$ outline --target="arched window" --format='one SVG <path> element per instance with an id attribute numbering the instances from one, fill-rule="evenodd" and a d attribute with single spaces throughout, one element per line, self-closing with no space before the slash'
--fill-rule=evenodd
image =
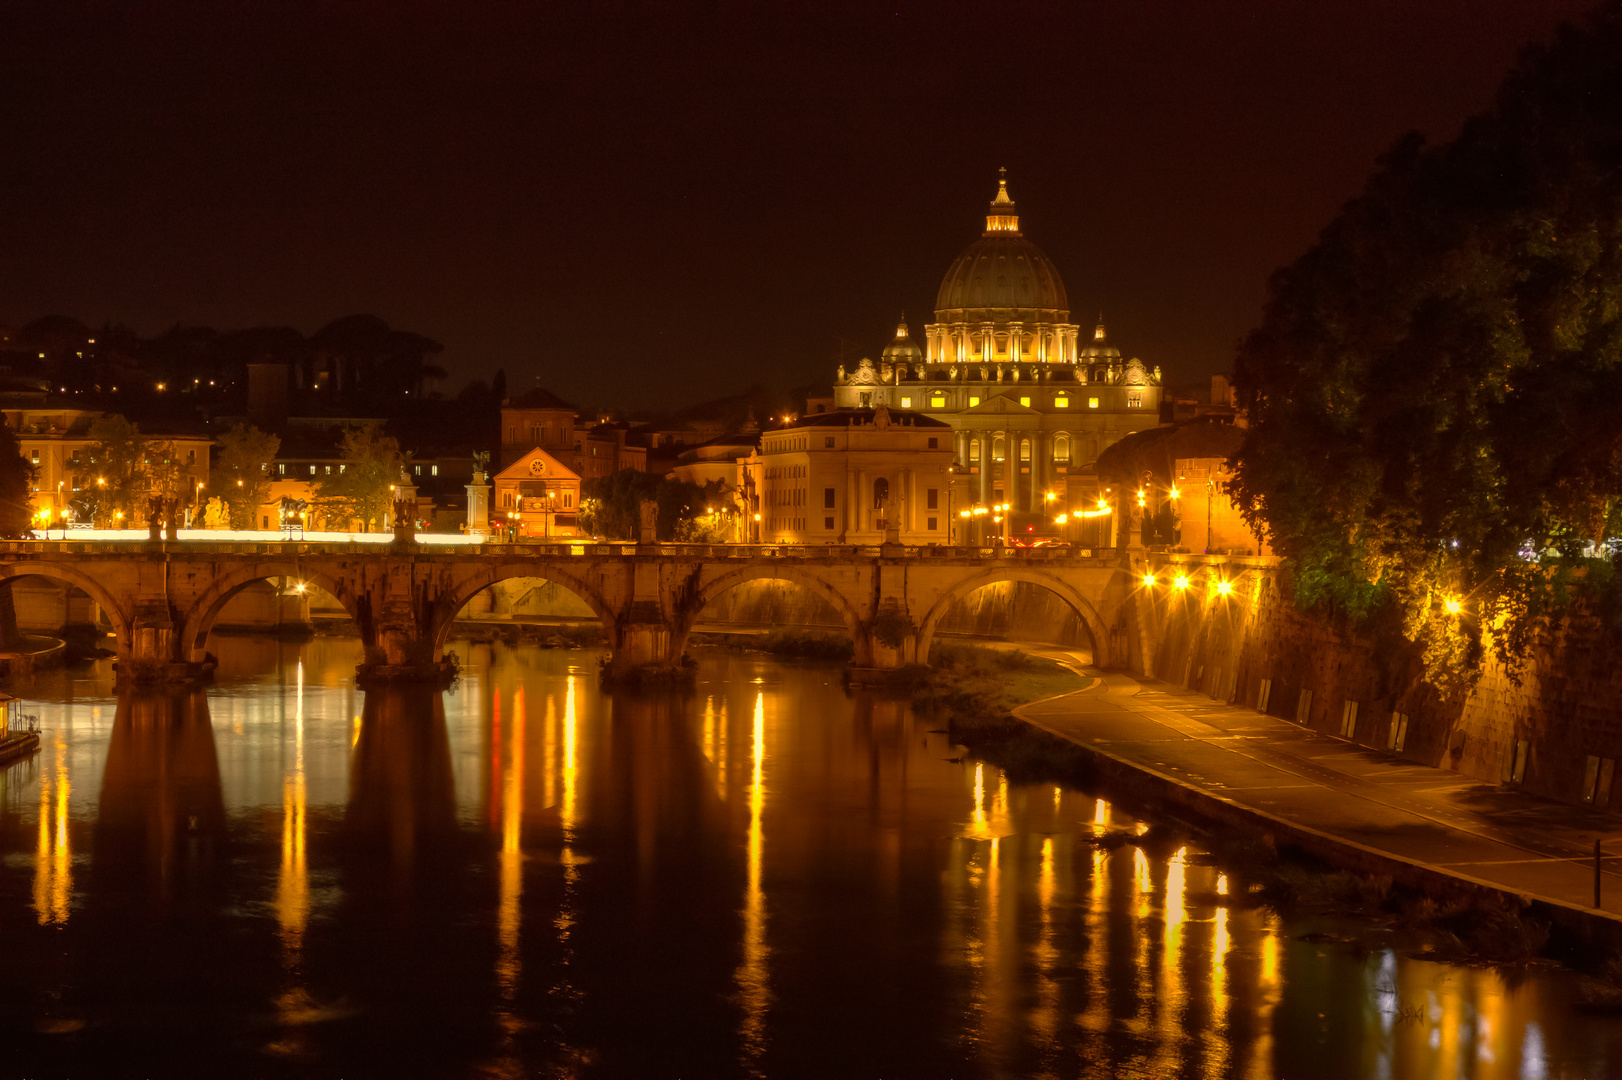
<path id="1" fill-rule="evenodd" d="M 1055 436 L 1053 455 L 1053 460 L 1057 463 L 1065 463 L 1069 462 L 1070 446 L 1069 437 L 1065 434 L 1061 433 Z"/>
<path id="2" fill-rule="evenodd" d="M 977 438 L 969 440 L 969 461 L 972 463 L 978 463 L 981 458 L 981 440 Z"/>
<path id="3" fill-rule="evenodd" d="M 1031 459 L 1031 441 L 1028 439 L 1020 439 L 1020 460 L 1025 463 L 1029 463 Z"/>
<path id="4" fill-rule="evenodd" d="M 993 439 L 992 448 L 992 457 L 995 462 L 1001 462 L 1005 460 L 1005 445 L 1003 436 L 997 436 Z"/>
<path id="5" fill-rule="evenodd" d="M 873 482 L 873 509 L 882 509 L 887 505 L 889 498 L 889 483 L 887 478 L 879 477 Z"/>

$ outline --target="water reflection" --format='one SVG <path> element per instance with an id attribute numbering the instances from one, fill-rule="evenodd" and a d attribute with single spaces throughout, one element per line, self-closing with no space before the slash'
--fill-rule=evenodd
<path id="1" fill-rule="evenodd" d="M 146 888 L 152 902 L 161 905 L 176 901 L 176 887 L 216 883 L 225 857 L 226 816 L 214 730 L 205 694 L 196 692 L 125 695 L 118 700 L 106 752 L 94 836 L 94 866 L 97 889 Z M 55 817 L 60 842 L 48 862 L 54 864 L 66 847 L 70 777 L 60 768 L 50 781 L 41 784 L 42 798 L 54 786 L 61 799 Z M 56 757 L 63 756 L 62 732 L 56 732 Z M 48 865 L 42 848 L 40 866 Z"/>
<path id="2" fill-rule="evenodd" d="M 239 648 L 231 676 L 206 693 L 115 699 L 95 676 L 37 686 L 48 721 L 42 754 L 6 774 L 0 809 L 0 1031 L 24 1075 L 121 1069 L 172 1076 L 203 1052 L 221 1075 L 350 1075 L 387 1070 L 450 1076 L 748 1075 L 1330 1077 L 1605 1075 L 1622 1062 L 1622 1032 L 1573 1010 L 1570 981 L 1539 973 L 1510 984 L 1495 972 L 1422 963 L 1381 947 L 1360 956 L 1252 905 L 1244 881 L 1095 793 L 1022 785 L 958 752 L 902 702 L 844 693 L 834 670 L 721 654 L 705 658 L 691 694 L 605 696 L 595 688 L 593 654 L 463 645 L 464 679 L 454 694 L 354 691 L 347 644 Z M 4 1026 L 18 1016 L 38 1025 L 21 1036 Z"/>

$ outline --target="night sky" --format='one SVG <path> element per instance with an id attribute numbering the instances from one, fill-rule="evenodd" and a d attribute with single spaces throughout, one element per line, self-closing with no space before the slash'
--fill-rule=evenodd
<path id="1" fill-rule="evenodd" d="M 757 383 L 784 388 L 831 379 L 843 338 L 848 362 L 879 352 L 904 308 L 919 341 L 946 266 L 980 232 L 999 166 L 1006 166 L 1025 232 L 1061 269 L 1077 323 L 1104 313 L 1116 342 L 1180 386 L 1229 368 L 1235 341 L 1258 320 L 1269 273 L 1300 254 L 1405 130 L 1445 139 L 1489 101 L 1519 50 L 1590 6 L 1557 0 L 1129 2 L 960 5 L 937 1 L 883 5 L 757 4 L 6 4 L 0 11 L 0 324 L 59 313 L 154 334 L 177 322 L 222 328 L 286 324 L 309 334 L 337 316 L 363 311 L 444 342 L 450 389 L 504 366 L 513 393 L 540 382 L 579 405 L 677 406 Z"/>

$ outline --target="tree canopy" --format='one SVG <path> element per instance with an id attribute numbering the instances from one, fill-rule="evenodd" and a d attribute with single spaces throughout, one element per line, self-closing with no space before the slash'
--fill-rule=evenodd
<path id="1" fill-rule="evenodd" d="M 250 529 L 254 527 L 258 507 L 268 500 L 272 481 L 271 466 L 280 447 L 280 437 L 260 431 L 257 427 L 239 423 L 218 438 L 221 450 L 211 472 L 210 483 L 214 495 L 222 498 L 227 505 L 231 528 Z"/>
<path id="2" fill-rule="evenodd" d="M 1356 616 L 1396 607 L 1411 638 L 1424 644 L 1432 681 L 1449 693 L 1469 688 L 1486 642 L 1513 672 L 1537 624 L 1580 592 L 1612 581 L 1622 514 L 1622 25 L 1613 10 L 1525 55 L 1488 112 L 1468 122 L 1453 143 L 1431 148 L 1411 134 L 1390 150 L 1362 195 L 1348 204 L 1304 257 L 1275 275 L 1263 322 L 1240 346 L 1234 383 L 1251 423 L 1238 457 L 1234 493 L 1244 512 L 1292 563 L 1300 602 L 1337 604 Z"/>
<path id="3" fill-rule="evenodd" d="M 582 482 L 581 524 L 588 533 L 610 539 L 637 540 L 640 528 L 640 502 L 652 499 L 658 507 L 656 534 L 658 540 L 687 539 L 705 535 L 693 523 L 718 496 L 712 489 L 720 485 L 702 486 L 668 477 L 662 478 L 636 469 L 621 469 L 604 477 L 588 478 Z"/>
<path id="4" fill-rule="evenodd" d="M 362 531 L 387 528 L 393 507 L 394 487 L 399 482 L 404 461 L 397 440 L 383 434 L 376 423 L 347 428 L 338 449 L 344 464 L 337 473 L 321 478 L 316 491 L 321 502 L 336 507 L 351 518 L 360 520 Z"/>
<path id="5" fill-rule="evenodd" d="M 0 538 L 9 539 L 30 538 L 32 523 L 31 487 L 37 470 L 31 462 L 22 456 L 20 445 L 15 432 L 0 415 Z"/>

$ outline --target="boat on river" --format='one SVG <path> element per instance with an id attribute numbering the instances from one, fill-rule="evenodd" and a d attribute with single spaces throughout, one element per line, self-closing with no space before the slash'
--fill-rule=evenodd
<path id="1" fill-rule="evenodd" d="M 35 753 L 40 747 L 39 724 L 37 715 L 22 712 L 20 699 L 7 695 L 0 694 L 0 704 L 4 707 L 5 725 L 4 734 L 0 736 L 0 764 L 6 764 Z"/>

